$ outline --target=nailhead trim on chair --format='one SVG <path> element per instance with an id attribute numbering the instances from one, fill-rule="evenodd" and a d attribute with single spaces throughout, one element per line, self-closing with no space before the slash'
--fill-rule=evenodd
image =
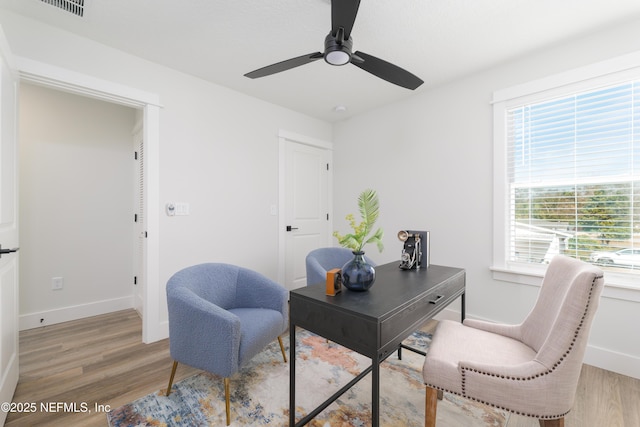
<path id="1" fill-rule="evenodd" d="M 581 330 L 586 316 L 589 310 L 594 287 L 597 280 L 603 278 L 603 276 L 595 276 L 592 283 L 584 313 L 578 326 L 575 331 L 573 340 L 569 347 L 556 363 L 552 367 L 544 372 L 532 376 L 524 377 L 514 377 L 484 372 L 476 369 L 462 368 L 462 393 L 459 393 L 439 387 L 426 384 L 429 387 L 458 395 L 477 402 L 520 415 L 541 419 L 556 419 L 564 417 L 569 411 L 558 415 L 547 415 L 545 416 L 525 413 L 507 408 L 466 395 L 465 388 L 465 372 L 470 370 L 472 372 L 490 376 L 499 377 L 503 379 L 518 381 L 528 381 L 552 373 L 570 353 Z"/>
<path id="2" fill-rule="evenodd" d="M 479 403 L 519 415 L 540 419 L 550 419 L 548 420 L 558 419 L 564 417 L 569 411 L 559 415 L 544 416 L 536 415 L 531 414 L 518 411 L 488 402 L 463 394 L 443 388 L 427 384 L 426 383 L 426 386 L 445 392 L 460 396 L 470 400 L 475 401 Z"/>

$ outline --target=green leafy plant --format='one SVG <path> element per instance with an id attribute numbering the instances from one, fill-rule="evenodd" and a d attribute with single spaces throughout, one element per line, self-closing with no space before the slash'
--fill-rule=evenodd
<path id="1" fill-rule="evenodd" d="M 384 248 L 382 241 L 383 233 L 382 228 L 378 228 L 372 236 L 368 237 L 372 231 L 375 223 L 379 215 L 379 203 L 377 194 L 374 190 L 368 189 L 362 192 L 358 199 L 358 206 L 362 220 L 358 225 L 353 214 L 346 215 L 346 219 L 354 232 L 343 235 L 334 230 L 333 236 L 337 238 L 341 246 L 348 248 L 355 252 L 361 252 L 367 243 L 375 243 L 381 253 Z"/>

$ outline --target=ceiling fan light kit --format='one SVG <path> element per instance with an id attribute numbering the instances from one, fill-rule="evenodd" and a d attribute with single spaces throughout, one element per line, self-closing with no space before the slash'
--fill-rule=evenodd
<path id="1" fill-rule="evenodd" d="M 343 28 L 339 28 L 337 36 L 335 36 L 330 33 L 325 37 L 325 48 L 324 59 L 328 64 L 339 66 L 347 64 L 351 61 L 352 53 L 352 47 L 353 43 L 351 38 L 344 40 L 344 32 Z"/>
<path id="2" fill-rule="evenodd" d="M 323 58 L 328 64 L 338 66 L 345 65 L 351 63 L 359 68 L 393 84 L 412 90 L 418 88 L 423 82 L 420 78 L 405 70 L 395 65 L 360 51 L 352 52 L 353 41 L 350 35 L 359 8 L 360 0 L 331 0 L 332 31 L 325 37 L 325 52 L 316 52 L 276 63 L 245 74 L 248 78 L 259 78 L 291 69 Z"/>

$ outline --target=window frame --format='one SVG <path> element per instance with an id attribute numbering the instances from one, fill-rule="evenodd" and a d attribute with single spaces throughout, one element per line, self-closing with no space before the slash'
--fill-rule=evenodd
<path id="1" fill-rule="evenodd" d="M 507 171 L 508 160 L 507 155 L 507 110 L 519 106 L 600 88 L 640 78 L 640 51 L 639 51 L 515 86 L 495 91 L 493 95 L 493 141 L 494 155 L 493 160 L 494 168 L 493 191 L 493 260 L 491 268 L 495 280 L 538 286 L 546 270 L 546 264 L 538 265 L 508 260 L 509 220 L 509 205 L 510 201 Z M 640 302 L 640 275 L 631 273 L 617 273 L 605 271 L 606 294 L 615 298 Z"/>

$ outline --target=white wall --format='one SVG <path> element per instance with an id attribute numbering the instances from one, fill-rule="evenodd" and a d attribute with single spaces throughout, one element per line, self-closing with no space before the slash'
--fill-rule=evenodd
<path id="1" fill-rule="evenodd" d="M 136 110 L 121 106 L 22 83 L 20 90 L 20 115 L 19 138 L 20 162 L 20 210 L 21 266 L 20 309 L 22 329 L 67 320 L 82 305 L 81 315 L 131 306 L 133 283 L 133 208 L 134 176 L 132 156 L 132 134 Z M 52 277 L 63 277 L 63 290 L 52 290 Z"/>
<path id="2" fill-rule="evenodd" d="M 334 226 L 342 230 L 347 225 L 340 219 L 349 212 L 357 212 L 355 202 L 358 193 L 367 186 L 378 190 L 381 204 L 381 225 L 385 230 L 385 251 L 380 255 L 373 246 L 366 251 L 375 260 L 381 262 L 397 259 L 402 246 L 396 237 L 397 230 L 406 229 L 431 230 L 431 263 L 464 267 L 467 272 L 467 312 L 469 316 L 498 321 L 515 322 L 521 321 L 536 300 L 538 288 L 493 280 L 490 268 L 492 261 L 493 140 L 491 99 L 493 91 L 640 49 L 640 23 L 634 24 L 553 47 L 522 59 L 425 92 L 407 101 L 388 106 L 340 123 L 334 127 L 335 188 L 334 193 Z M 640 320 L 640 304 L 603 297 L 592 332 L 586 362 L 640 378 L 640 345 L 636 330 Z"/>
<path id="3" fill-rule="evenodd" d="M 468 315 L 500 321 L 519 321 L 533 304 L 538 289 L 493 280 L 490 272 L 492 243 L 492 112 L 490 102 L 493 91 L 640 48 L 640 22 L 568 43 L 476 75 L 417 95 L 413 99 L 364 114 L 334 126 L 162 67 L 6 12 L 0 21 L 15 54 L 158 94 L 161 100 L 160 201 L 185 201 L 191 204 L 192 215 L 185 217 L 160 217 L 161 284 L 174 272 L 185 265 L 214 259 L 249 265 L 273 278 L 277 277 L 277 217 L 269 215 L 269 206 L 277 203 L 277 135 L 279 128 L 315 138 L 334 141 L 334 227 L 343 230 L 347 226 L 340 219 L 350 212 L 356 212 L 355 197 L 366 186 L 379 190 L 386 249 L 381 255 L 372 248 L 367 253 L 380 263 L 397 259 L 401 247 L 394 234 L 401 228 L 428 229 L 432 232 L 432 262 L 467 268 Z M 632 335 L 640 320 L 640 304 L 605 298 L 593 327 L 589 353 L 596 364 L 616 371 L 620 366 L 640 378 L 640 343 Z M 243 235 L 250 232 L 255 243 L 248 258 Z"/>
<path id="4" fill-rule="evenodd" d="M 160 113 L 160 206 L 154 207 L 160 211 L 160 264 L 159 281 L 162 288 L 170 276 L 179 269 L 198 262 L 213 261 L 229 262 L 250 267 L 272 278 L 277 279 L 278 261 L 278 217 L 270 214 L 270 205 L 278 205 L 278 131 L 283 130 L 321 140 L 331 141 L 332 129 L 330 124 L 224 88 L 121 52 L 8 12 L 2 12 L 0 22 L 15 55 L 70 70 L 158 95 L 162 106 Z M 164 204 L 170 201 L 189 202 L 192 215 L 171 217 L 164 216 Z M 161 315 L 166 321 L 166 302 L 163 290 L 160 296 Z"/>

